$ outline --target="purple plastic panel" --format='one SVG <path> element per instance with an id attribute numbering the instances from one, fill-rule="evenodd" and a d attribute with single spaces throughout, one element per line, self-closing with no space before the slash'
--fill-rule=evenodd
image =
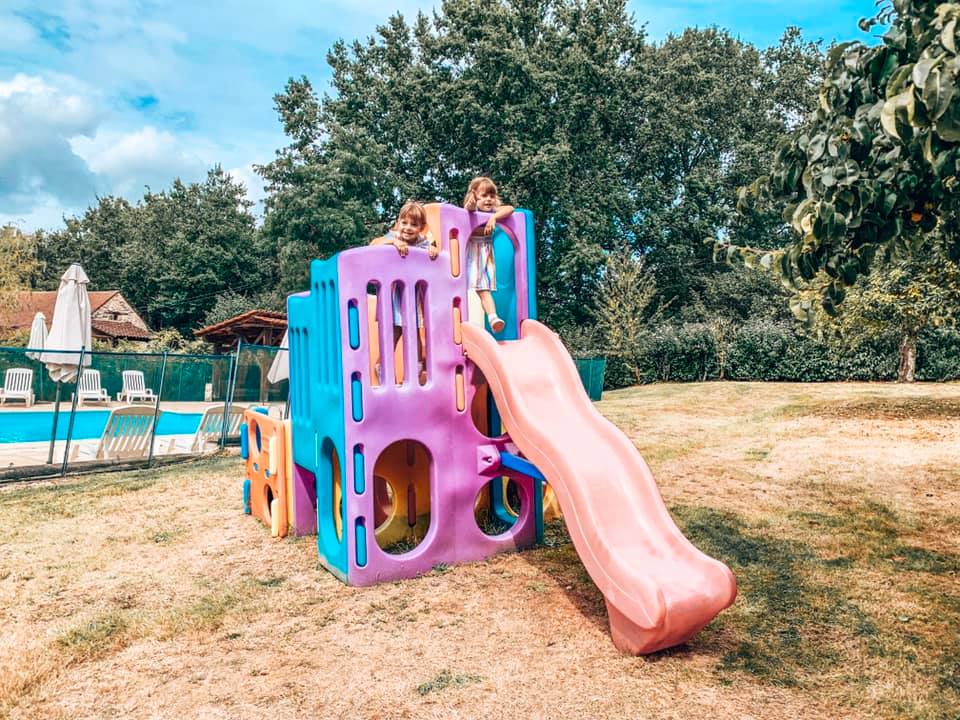
<path id="1" fill-rule="evenodd" d="M 352 378 L 359 376 L 364 417 L 356 422 L 351 401 L 345 402 L 347 484 L 348 582 L 357 585 L 369 585 L 428 572 L 436 565 L 478 560 L 496 553 L 532 544 L 535 537 L 531 480 L 518 481 L 522 510 L 517 523 L 503 535 L 489 538 L 478 528 L 474 516 L 474 501 L 481 488 L 490 480 L 492 470 L 478 468 L 478 448 L 496 444 L 475 429 L 470 410 L 474 394 L 474 369 L 453 339 L 453 302 L 458 298 L 466 320 L 466 243 L 473 227 L 486 222 L 489 214 L 468 212 L 452 206 L 441 206 L 442 254 L 432 261 L 425 250 L 413 249 L 402 259 L 394 247 L 369 247 L 343 252 L 338 257 L 341 323 L 346 328 L 348 303 L 355 301 L 360 311 L 360 347 L 342 347 L 344 384 L 350 388 Z M 414 550 L 402 555 L 387 555 L 378 545 L 374 536 L 373 475 L 378 457 L 388 446 L 401 439 L 421 442 L 431 454 L 431 523 L 425 538 Z M 380 284 L 379 319 L 383 385 L 371 386 L 366 294 L 369 283 Z M 399 386 L 394 383 L 391 288 L 395 282 L 403 282 L 402 320 L 407 333 L 404 351 L 405 383 Z M 518 319 L 527 318 L 527 265 L 523 250 L 525 216 L 515 215 L 502 224 L 519 249 L 515 259 Z M 426 283 L 425 309 L 427 382 L 419 385 L 414 287 L 421 281 Z M 362 443 L 364 458 L 364 492 L 357 494 L 354 487 L 353 446 Z M 448 242 L 452 229 L 456 230 L 462 269 L 459 277 L 452 276 Z M 455 377 L 457 367 L 464 367 L 465 403 L 463 411 L 457 411 Z M 360 552 L 362 564 L 358 564 L 356 528 L 359 520 L 365 527 L 366 552 Z"/>
<path id="2" fill-rule="evenodd" d="M 316 486 L 316 481 L 314 473 L 294 463 L 292 487 L 293 497 L 293 516 L 288 519 L 291 534 L 298 536 L 317 535 Z"/>

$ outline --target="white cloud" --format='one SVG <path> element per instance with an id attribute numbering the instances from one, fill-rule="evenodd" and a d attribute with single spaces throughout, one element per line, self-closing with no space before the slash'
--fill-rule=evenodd
<path id="1" fill-rule="evenodd" d="M 245 187 L 247 191 L 247 199 L 256 204 L 255 211 L 259 212 L 262 202 L 266 196 L 263 179 L 254 171 L 252 163 L 248 165 L 228 170 L 228 174 L 236 181 L 242 183 Z"/>
<path id="2" fill-rule="evenodd" d="M 97 191 L 97 180 L 84 161 L 72 149 L 71 140 L 77 137 L 94 135 L 100 118 L 96 102 L 90 99 L 96 94 L 71 79 L 55 76 L 49 79 L 19 74 L 8 81 L 0 81 L 0 212 L 7 214 L 25 212 L 47 198 L 55 198 L 69 207 L 83 202 Z"/>
<path id="3" fill-rule="evenodd" d="M 73 143 L 74 151 L 84 159 L 91 170 L 108 180 L 114 193 L 136 198 L 147 185 L 156 190 L 165 189 L 177 176 L 186 182 L 201 180 L 212 163 L 205 148 L 198 149 L 190 147 L 180 138 L 169 131 L 159 130 L 151 125 L 126 133 L 107 131 L 98 134 L 92 139 L 76 138 Z"/>

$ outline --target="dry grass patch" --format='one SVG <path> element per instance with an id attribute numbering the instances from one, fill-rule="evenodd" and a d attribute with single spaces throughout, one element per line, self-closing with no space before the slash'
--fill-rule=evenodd
<path id="1" fill-rule="evenodd" d="M 126 718 L 473 717 L 708 718 L 952 718 L 960 704 L 960 459 L 960 385 L 815 385 L 711 383 L 700 385 L 659 385 L 609 393 L 599 408 L 631 436 L 650 464 L 677 523 L 694 544 L 730 565 L 739 581 L 739 600 L 685 646 L 644 658 L 622 657 L 610 644 L 604 601 L 582 566 L 561 522 L 548 525 L 543 548 L 464 566 L 439 566 L 419 579 L 367 588 L 345 587 L 318 566 L 314 538 L 277 540 L 240 509 L 241 466 L 235 457 L 188 465 L 0 489 L 0 544 L 6 555 L 0 574 L 0 617 L 8 631 L 0 639 L 0 718 Z"/>

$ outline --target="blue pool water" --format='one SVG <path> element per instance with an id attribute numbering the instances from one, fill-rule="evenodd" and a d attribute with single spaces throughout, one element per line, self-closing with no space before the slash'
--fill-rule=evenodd
<path id="1" fill-rule="evenodd" d="M 49 441 L 54 413 L 50 411 L 28 411 L 26 412 L 0 412 L 0 444 L 26 442 Z M 202 415 L 194 413 L 177 413 L 165 411 L 161 415 L 157 428 L 157 435 L 192 434 L 197 430 Z M 97 439 L 101 437 L 109 415 L 109 411 L 81 411 L 76 414 L 72 439 Z M 68 407 L 65 412 L 61 410 L 57 430 L 57 440 L 66 440 L 70 412 Z"/>

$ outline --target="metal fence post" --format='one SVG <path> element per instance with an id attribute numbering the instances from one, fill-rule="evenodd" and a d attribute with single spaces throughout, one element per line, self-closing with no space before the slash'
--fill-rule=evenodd
<path id="1" fill-rule="evenodd" d="M 85 354 L 85 346 L 81 346 L 80 354 L 77 369 L 77 373 L 74 391 L 72 401 L 71 412 L 68 424 L 68 428 L 61 470 L 61 477 L 65 476 L 69 460 L 69 453 L 74 425 L 76 411 L 79 395 L 79 385 L 83 370 L 83 362 Z"/>
<path id="2" fill-rule="evenodd" d="M 235 356 L 231 356 L 231 364 L 227 390 L 225 396 L 223 419 L 221 430 L 220 446 L 221 450 L 225 447 L 226 438 L 229 416 L 234 394 L 236 381 L 238 375 L 239 361 L 242 343 L 242 339 L 238 339 L 238 343 Z"/>
<path id="3" fill-rule="evenodd" d="M 165 349 L 163 354 L 159 389 L 156 398 L 149 447 L 147 464 L 148 469 L 152 466 L 152 462 L 154 451 L 154 446 L 157 428 L 159 408 L 164 388 L 166 366 L 167 366 L 168 353 Z"/>

